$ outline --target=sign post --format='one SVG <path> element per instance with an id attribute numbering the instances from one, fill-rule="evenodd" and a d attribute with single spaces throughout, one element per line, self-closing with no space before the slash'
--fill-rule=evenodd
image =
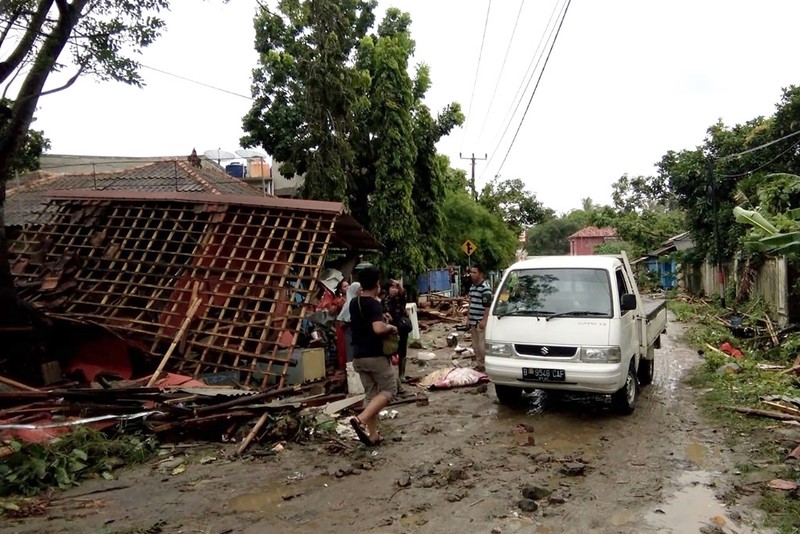
<path id="1" fill-rule="evenodd" d="M 468 239 L 462 244 L 461 249 L 465 254 L 468 258 L 468 265 L 471 269 L 471 257 L 473 253 L 477 250 L 477 245 L 476 245 Z"/>

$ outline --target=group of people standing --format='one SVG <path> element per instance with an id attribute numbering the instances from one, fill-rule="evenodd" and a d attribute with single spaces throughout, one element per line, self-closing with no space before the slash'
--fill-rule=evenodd
<path id="1" fill-rule="evenodd" d="M 367 445 L 378 445 L 383 439 L 377 429 L 378 415 L 402 389 L 402 384 L 407 381 L 406 373 L 407 347 L 411 324 L 406 309 L 406 296 L 402 283 L 392 279 L 385 287 L 381 287 L 379 272 L 372 266 L 359 271 L 358 282 L 340 284 L 339 293 L 345 299 L 337 319 L 341 322 L 348 349 L 348 361 L 352 361 L 354 370 L 358 373 L 366 395 L 363 411 L 349 420 L 360 440 Z M 486 321 L 492 292 L 479 266 L 472 266 L 471 273 L 470 305 L 467 324 L 471 332 L 478 370 L 484 371 Z M 389 355 L 385 341 L 392 336 L 397 338 L 396 348 Z M 397 364 L 396 372 L 393 363 Z"/>

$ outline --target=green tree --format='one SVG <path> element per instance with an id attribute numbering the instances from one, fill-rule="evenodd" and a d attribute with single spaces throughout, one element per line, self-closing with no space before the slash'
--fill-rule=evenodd
<path id="1" fill-rule="evenodd" d="M 44 132 L 40 130 L 29 129 L 26 133 L 23 142 L 21 146 L 13 156 L 11 167 L 9 171 L 9 177 L 16 175 L 38 170 L 40 166 L 40 159 L 43 153 L 50 148 L 50 141 L 44 136 Z M 4 98 L 0 98 L 0 108 L 10 109 L 14 102 Z M 6 120 L 5 116 L 0 116 L 0 131 L 4 130 Z M 34 117 L 31 122 L 35 121 Z"/>
<path id="2" fill-rule="evenodd" d="M 473 261 L 477 261 L 488 270 L 500 270 L 513 263 L 518 244 L 517 236 L 504 222 L 498 214 L 489 212 L 486 208 L 475 202 L 470 193 L 465 190 L 448 191 L 443 209 L 445 221 L 444 240 L 448 257 L 462 265 L 467 265 L 467 260 L 460 247 L 467 238 L 477 246 L 477 250 L 472 257 Z"/>
<path id="3" fill-rule="evenodd" d="M 417 149 L 413 139 L 414 125 L 412 110 L 414 103 L 413 83 L 408 73 L 408 58 L 413 53 L 414 45 L 407 30 L 409 20 L 408 15 L 394 9 L 390 9 L 381 25 L 376 43 L 367 47 L 373 56 L 373 73 L 371 97 L 373 103 L 371 122 L 376 132 L 372 140 L 375 157 L 375 189 L 369 204 L 370 229 L 373 235 L 386 246 L 387 250 L 381 261 L 385 271 L 399 274 L 416 275 L 426 268 L 419 240 L 419 222 L 415 216 L 412 195 L 415 179 L 415 165 L 417 158 Z"/>
<path id="4" fill-rule="evenodd" d="M 547 215 L 544 206 L 539 202 L 534 193 L 527 191 L 524 182 L 520 179 L 499 180 L 495 179 L 484 186 L 479 198 L 479 203 L 491 212 L 499 213 L 508 226 L 517 234 L 526 228 L 543 221 Z"/>
<path id="5" fill-rule="evenodd" d="M 450 177 L 449 162 L 437 153 L 436 143 L 464 120 L 459 104 L 449 104 L 436 117 L 422 101 L 431 85 L 429 67 L 419 64 L 413 79 L 408 73 L 415 46 L 410 33 L 411 16 L 392 7 L 372 34 L 374 2 L 346 2 L 341 4 L 326 0 L 282 0 L 277 14 L 262 7 L 255 21 L 260 64 L 254 75 L 255 104 L 244 120 L 246 134 L 241 143 L 247 146 L 261 145 L 277 159 L 288 163 L 281 168 L 284 174 L 306 173 L 304 196 L 346 202 L 353 216 L 386 244 L 385 268 L 412 276 L 426 267 L 444 260 L 442 205 Z M 326 55 L 310 36 L 329 33 L 330 25 L 309 12 L 332 3 L 337 6 L 329 10 L 340 18 L 344 36 L 333 42 L 341 53 Z M 325 159 L 325 172 L 313 178 L 309 161 L 320 156 L 321 139 L 334 139 L 339 146 L 338 157 Z M 323 117 L 311 110 L 309 91 L 321 91 L 339 103 Z M 309 72 L 321 73 L 312 79 Z"/>
<path id="6" fill-rule="evenodd" d="M 669 189 L 664 176 L 630 176 L 624 173 L 612 186 L 612 200 L 617 211 L 624 212 L 640 212 L 660 206 L 675 207 L 675 201 L 674 196 Z"/>
<path id="7" fill-rule="evenodd" d="M 159 35 L 165 23 L 157 16 L 160 11 L 169 7 L 169 0 L 140 0 L 136 2 L 119 2 L 115 0 L 10 0 L 0 3 L 0 55 L 4 58 L 0 63 L 0 83 L 15 89 L 13 95 L 0 108 L 0 322 L 17 321 L 20 309 L 9 265 L 3 206 L 5 201 L 6 185 L 14 168 L 31 141 L 29 130 L 40 97 L 69 87 L 82 75 L 91 75 L 102 80 L 114 80 L 138 86 L 143 84 L 138 72 L 139 65 L 131 56 L 152 43 Z M 58 88 L 44 89 L 51 72 L 66 68 L 66 56 L 70 57 L 76 70 L 64 85 Z M 33 138 L 33 151 L 40 141 Z"/>
<path id="8" fill-rule="evenodd" d="M 531 255 L 560 255 L 569 253 L 570 248 L 568 237 L 585 226 L 574 217 L 564 216 L 559 217 L 555 217 L 535 226 L 528 230 L 527 252 Z"/>
<path id="9" fill-rule="evenodd" d="M 306 198 L 345 201 L 351 186 L 350 179 L 355 156 L 349 140 L 353 133 L 355 112 L 365 97 L 370 80 L 368 74 L 353 64 L 356 50 L 374 21 L 375 0 L 280 0 L 277 13 L 261 3 L 255 19 L 256 36 L 255 47 L 259 55 L 259 65 L 253 72 L 253 93 L 255 101 L 242 123 L 246 134 L 241 140 L 242 147 L 261 146 L 282 164 L 281 173 L 290 178 L 296 174 L 306 176 L 301 194 Z"/>

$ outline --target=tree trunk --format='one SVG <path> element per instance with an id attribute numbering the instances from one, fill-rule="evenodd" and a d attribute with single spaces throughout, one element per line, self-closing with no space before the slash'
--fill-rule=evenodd
<path id="1" fill-rule="evenodd" d="M 0 325 L 18 322 L 22 319 L 22 310 L 17 295 L 9 262 L 8 241 L 5 226 L 5 216 L 4 207 L 6 195 L 6 185 L 9 179 L 14 154 L 21 148 L 30 125 L 46 80 L 53 69 L 84 9 L 89 0 L 75 0 L 70 4 L 63 0 L 58 0 L 59 21 L 45 39 L 34 60 L 32 68 L 26 77 L 14 102 L 11 116 L 6 126 L 0 134 Z"/>
<path id="2" fill-rule="evenodd" d="M 48 13 L 53 4 L 53 0 L 41 0 L 27 28 L 20 41 L 12 52 L 5 61 L 0 62 L 0 82 L 4 82 L 20 65 L 30 51 L 42 29 Z"/>

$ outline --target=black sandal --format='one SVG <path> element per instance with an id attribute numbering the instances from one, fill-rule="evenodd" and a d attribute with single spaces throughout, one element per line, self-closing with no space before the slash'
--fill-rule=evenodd
<path id="1" fill-rule="evenodd" d="M 356 415 L 349 420 L 351 425 L 354 429 L 360 441 L 364 444 L 370 446 L 374 444 L 370 438 L 368 433 L 361 422 Z"/>

